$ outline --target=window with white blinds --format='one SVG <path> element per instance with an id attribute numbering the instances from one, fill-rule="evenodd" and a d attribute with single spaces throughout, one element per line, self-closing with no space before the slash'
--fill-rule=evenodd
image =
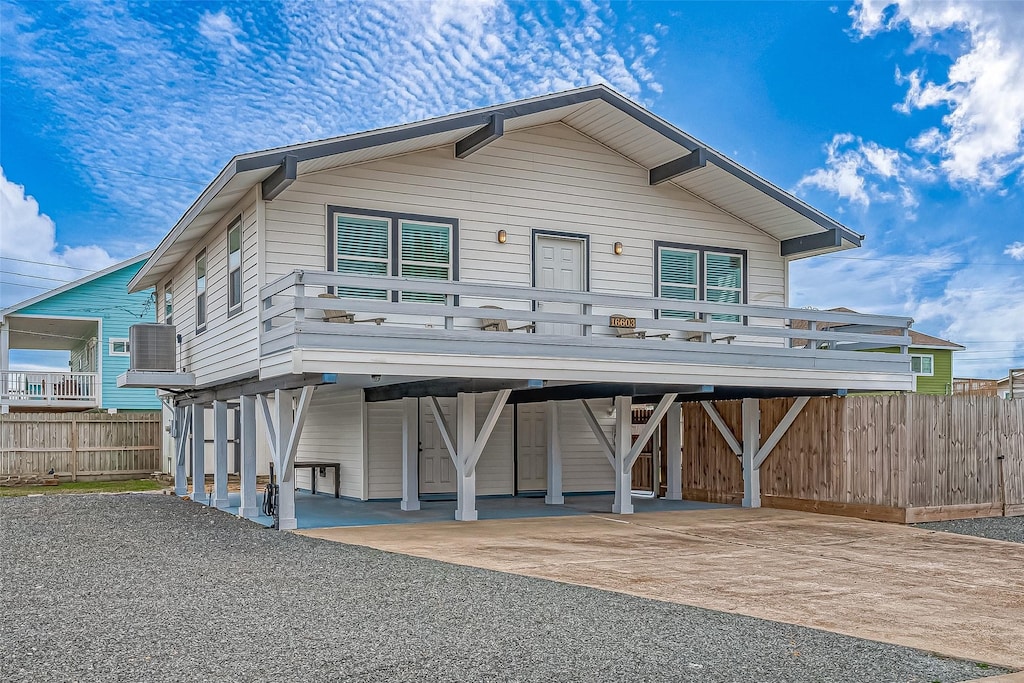
<path id="1" fill-rule="evenodd" d="M 743 303 L 743 258 L 739 255 L 714 252 L 705 252 L 704 256 L 705 266 L 704 270 L 705 300 L 709 302 L 724 303 Z M 740 322 L 740 316 L 727 314 L 713 314 L 710 320 L 717 321 Z"/>
<path id="2" fill-rule="evenodd" d="M 703 301 L 721 303 L 745 303 L 745 253 L 690 245 L 673 245 L 659 244 L 656 249 L 657 297 L 687 301 Z M 659 315 L 668 318 L 682 318 L 686 319 L 699 317 L 691 310 L 660 310 Z M 709 318 L 714 321 L 740 322 L 742 316 L 731 314 L 713 314 Z"/>
<path id="3" fill-rule="evenodd" d="M 400 237 L 401 249 L 399 271 L 400 277 L 440 280 L 452 280 L 451 226 L 408 221 L 400 221 Z M 433 303 L 444 303 L 446 298 L 444 294 L 402 292 L 402 301 Z"/>
<path id="4" fill-rule="evenodd" d="M 452 280 L 457 276 L 455 264 L 455 221 L 450 219 L 433 219 L 425 217 L 385 213 L 375 215 L 355 209 L 343 209 L 331 207 L 329 213 L 332 230 L 329 234 L 332 252 L 331 267 L 338 272 L 354 275 L 396 276 L 413 279 Z M 368 298 L 386 300 L 390 294 L 387 290 L 370 288 L 351 287 L 338 289 L 337 296 Z M 445 295 L 411 291 L 404 291 L 397 295 L 403 302 L 445 303 Z"/>
<path id="5" fill-rule="evenodd" d="M 660 254 L 660 272 L 658 297 L 691 301 L 697 301 L 699 293 L 699 255 L 698 251 L 662 248 Z M 678 318 L 689 319 L 695 317 L 695 313 L 691 311 L 661 310 L 661 316 L 668 318 Z"/>
<path id="6" fill-rule="evenodd" d="M 355 275 L 373 275 L 386 276 L 390 273 L 391 251 L 391 221 L 386 218 L 380 218 L 335 214 L 335 243 L 336 249 L 335 270 L 340 273 Z M 342 297 L 381 299 L 387 299 L 387 290 L 361 288 L 339 288 L 336 294 Z"/>

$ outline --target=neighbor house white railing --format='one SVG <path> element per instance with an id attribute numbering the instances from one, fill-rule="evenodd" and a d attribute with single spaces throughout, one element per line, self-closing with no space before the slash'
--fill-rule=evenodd
<path id="1" fill-rule="evenodd" d="M 0 402 L 9 405 L 19 405 L 40 406 L 70 404 L 89 406 L 95 406 L 98 401 L 98 373 L 66 372 L 30 372 L 13 370 L 0 372 Z"/>
<path id="2" fill-rule="evenodd" d="M 346 311 L 358 319 L 383 318 L 382 327 L 395 326 L 405 336 L 412 334 L 410 328 L 428 329 L 442 327 L 462 338 L 496 341 L 495 331 L 485 331 L 483 321 L 504 319 L 509 327 L 536 325 L 535 337 L 559 333 L 565 336 L 617 338 L 616 342 L 650 349 L 654 343 L 693 350 L 697 344 L 772 346 L 797 352 L 854 351 L 896 347 L 906 356 L 911 342 L 908 330 L 913 321 L 909 318 L 758 305 L 685 301 L 656 297 L 549 289 L 489 283 L 443 281 L 305 271 L 295 271 L 261 288 L 261 335 L 264 345 L 275 349 L 295 330 L 323 329 L 324 309 Z M 645 335 L 626 336 L 611 318 L 621 315 Z M 401 292 L 435 295 L 437 304 L 403 300 Z M 353 289 L 386 293 L 378 299 L 343 296 Z M 331 324 L 330 333 L 341 334 L 355 326 Z M 317 297 L 329 289 L 340 293 L 338 300 Z"/>

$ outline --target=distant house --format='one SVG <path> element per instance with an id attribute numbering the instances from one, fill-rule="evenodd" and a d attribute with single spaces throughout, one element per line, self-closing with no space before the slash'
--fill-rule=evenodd
<path id="1" fill-rule="evenodd" d="M 953 353 L 967 348 L 953 342 L 925 334 L 912 329 L 905 330 L 895 328 L 890 330 L 873 330 L 877 334 L 896 336 L 909 333 L 911 341 L 908 351 L 911 356 L 911 368 L 915 378 L 914 393 L 940 395 L 954 394 L 953 364 Z M 900 346 L 879 346 L 875 343 L 859 344 L 860 350 L 894 353 L 902 351 Z M 849 324 L 840 323 L 827 325 L 817 324 L 817 331 L 843 329 L 854 331 Z M 846 307 L 827 309 L 831 312 L 850 313 L 858 313 Z M 794 321 L 793 326 L 802 329 L 807 329 L 807 321 Z"/>
<path id="2" fill-rule="evenodd" d="M 1 412 L 44 410 L 158 410 L 162 405 L 153 389 L 125 389 L 117 387 L 116 378 L 129 368 L 129 327 L 135 323 L 156 321 L 154 293 L 152 288 L 129 294 L 126 285 L 136 274 L 149 256 L 148 252 L 0 311 L 0 408 Z M 40 371 L 10 366 L 10 350 L 66 351 L 70 354 L 68 371 Z"/>

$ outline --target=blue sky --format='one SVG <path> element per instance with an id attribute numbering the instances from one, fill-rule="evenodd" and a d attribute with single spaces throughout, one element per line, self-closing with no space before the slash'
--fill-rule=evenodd
<path id="1" fill-rule="evenodd" d="M 526 4 L 492 0 L 403 3 L 253 2 L 0 2 L 0 307 L 37 294 L 45 288 L 152 248 L 230 157 L 237 153 L 384 126 L 597 82 L 607 84 L 868 237 L 862 249 L 800 262 L 792 267 L 791 304 L 912 315 L 917 329 L 962 343 L 955 370 L 961 376 L 1005 376 L 1007 367 L 1024 367 L 1024 2 L 717 3 L 607 2 Z"/>

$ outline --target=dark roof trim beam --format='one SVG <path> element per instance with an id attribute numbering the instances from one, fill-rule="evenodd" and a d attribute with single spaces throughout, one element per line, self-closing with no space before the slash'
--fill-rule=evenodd
<path id="1" fill-rule="evenodd" d="M 297 177 L 297 157 L 294 155 L 285 155 L 281 163 L 275 171 L 267 178 L 262 183 L 262 198 L 266 201 L 272 201 L 292 184 Z"/>
<path id="2" fill-rule="evenodd" d="M 651 169 L 649 173 L 649 179 L 650 185 L 658 185 L 695 170 L 705 167 L 707 162 L 706 149 L 698 148 L 688 154 Z"/>
<path id="3" fill-rule="evenodd" d="M 502 136 L 504 131 L 504 114 L 498 112 L 491 114 L 488 124 L 455 143 L 455 156 L 460 159 L 464 159 Z"/>
<path id="4" fill-rule="evenodd" d="M 861 243 L 861 237 L 849 231 L 838 228 L 833 228 L 823 232 L 789 239 L 781 241 L 780 246 L 781 256 L 790 256 L 828 248 L 841 247 L 844 239 L 859 247 Z"/>

